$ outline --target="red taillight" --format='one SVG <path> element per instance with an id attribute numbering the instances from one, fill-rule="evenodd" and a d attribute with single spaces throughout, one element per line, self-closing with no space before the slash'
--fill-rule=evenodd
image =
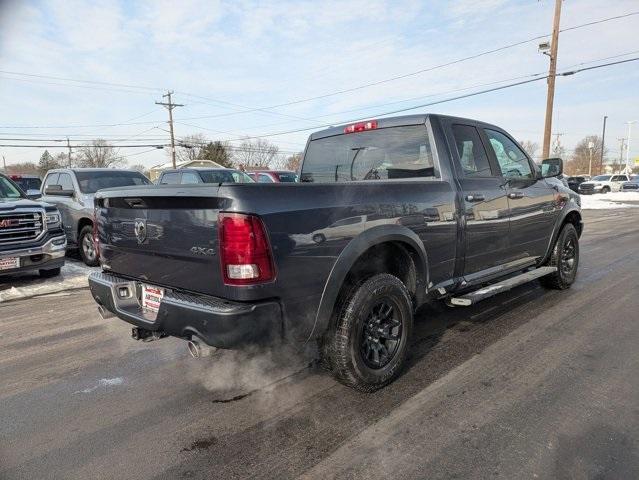
<path id="1" fill-rule="evenodd" d="M 94 246 L 98 260 L 100 257 L 100 249 L 98 229 L 98 223 L 97 208 L 94 208 L 93 221 L 93 238 Z"/>
<path id="2" fill-rule="evenodd" d="M 344 133 L 349 134 L 347 133 L 352 133 L 376 129 L 378 125 L 376 120 L 370 120 L 372 121 L 362 122 L 358 123 L 349 125 L 344 128 Z"/>
<path id="3" fill-rule="evenodd" d="M 259 217 L 252 215 L 224 212 L 219 214 L 218 219 L 220 250 L 220 260 L 225 284 L 232 285 L 246 285 L 267 282 L 273 280 L 275 275 L 271 251 L 265 228 Z"/>
<path id="4" fill-rule="evenodd" d="M 10 175 L 9 178 L 13 180 L 18 180 L 22 178 L 22 176 L 20 175 Z"/>

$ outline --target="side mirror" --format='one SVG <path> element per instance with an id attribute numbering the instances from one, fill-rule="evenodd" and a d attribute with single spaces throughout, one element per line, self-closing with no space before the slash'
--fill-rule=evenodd
<path id="1" fill-rule="evenodd" d="M 547 178 L 559 176 L 563 173 L 563 160 L 560 158 L 549 158 L 543 160 L 541 164 L 541 174 L 542 178 Z"/>
<path id="2" fill-rule="evenodd" d="M 73 190 L 64 190 L 61 185 L 50 185 L 46 187 L 45 192 L 46 195 L 71 197 L 75 194 Z"/>
<path id="3" fill-rule="evenodd" d="M 42 196 L 41 192 L 39 190 L 35 189 L 28 189 L 26 193 L 28 198 L 31 199 L 35 200 L 41 198 Z"/>

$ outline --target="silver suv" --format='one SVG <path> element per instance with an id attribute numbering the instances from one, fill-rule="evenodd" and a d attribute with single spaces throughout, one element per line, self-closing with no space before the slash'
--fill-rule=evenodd
<path id="1" fill-rule="evenodd" d="M 93 240 L 93 220 L 94 208 L 93 197 L 98 190 L 108 188 L 152 184 L 144 175 L 136 171 L 126 170 L 87 168 L 75 168 L 73 169 L 57 169 L 48 171 L 42 185 L 43 201 L 56 205 L 60 211 L 69 247 L 78 249 L 83 262 L 89 266 L 97 266 L 99 261 Z"/>

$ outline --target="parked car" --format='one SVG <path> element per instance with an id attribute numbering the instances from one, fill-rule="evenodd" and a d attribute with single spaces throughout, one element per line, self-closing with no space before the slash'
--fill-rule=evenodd
<path id="1" fill-rule="evenodd" d="M 41 277 L 51 277 L 59 275 L 65 260 L 66 239 L 62 226 L 60 213 L 54 206 L 43 202 L 28 199 L 23 191 L 5 175 L 0 174 L 0 276 L 28 271 L 38 271 Z"/>
<path id="2" fill-rule="evenodd" d="M 639 176 L 635 175 L 633 175 L 628 182 L 623 182 L 621 190 L 624 191 L 638 191 L 639 189 Z"/>
<path id="3" fill-rule="evenodd" d="M 110 169 L 79 168 L 75 169 L 55 169 L 47 172 L 42 186 L 43 200 L 57 206 L 60 211 L 69 247 L 79 249 L 80 257 L 87 266 L 98 266 L 98 255 L 93 241 L 94 195 L 98 190 L 103 189 L 117 187 L 150 185 L 151 183 L 144 175 L 136 171 Z"/>
<path id="4" fill-rule="evenodd" d="M 95 195 L 102 271 L 90 274 L 89 287 L 103 317 L 116 316 L 133 325 L 133 338 L 151 340 L 172 336 L 187 340 L 190 352 L 197 357 L 202 347 L 237 348 L 256 342 L 317 342 L 326 363 L 341 382 L 364 391 L 373 391 L 394 380 L 402 369 L 411 340 L 414 310 L 430 299 L 442 299 L 455 306 L 467 306 L 536 278 L 549 288 L 566 289 L 574 282 L 579 262 L 579 238 L 582 231 L 579 196 L 560 184 L 546 181 L 562 173 L 562 159 L 545 159 L 539 169 L 515 140 L 501 128 L 473 120 L 436 115 L 412 115 L 333 127 L 310 135 L 301 170 L 301 182 L 287 186 L 242 184 L 161 186 L 105 190 Z M 340 219 L 357 228 L 347 232 Z"/>
<path id="5" fill-rule="evenodd" d="M 246 174 L 240 170 L 221 168 L 193 167 L 195 168 L 188 168 L 163 171 L 158 180 L 158 184 L 187 184 L 210 183 L 220 184 L 223 183 L 253 183 L 253 180 Z"/>
<path id="6" fill-rule="evenodd" d="M 629 176 L 624 174 L 619 174 L 615 175 L 601 175 L 593 177 L 592 180 L 581 183 L 578 188 L 578 193 L 582 194 L 605 193 L 620 191 L 623 183 L 630 180 Z"/>
<path id="7" fill-rule="evenodd" d="M 298 178 L 296 173 L 291 171 L 269 170 L 255 170 L 255 171 L 246 172 L 252 179 L 259 183 L 272 183 L 293 182 L 297 182 Z"/>
<path id="8" fill-rule="evenodd" d="M 567 178 L 568 187 L 573 191 L 578 193 L 578 189 L 579 185 L 589 180 L 590 179 L 586 176 L 572 176 Z"/>
<path id="9" fill-rule="evenodd" d="M 42 181 L 37 175 L 32 175 L 12 174 L 8 177 L 15 183 L 26 193 L 29 198 L 33 198 L 35 199 L 39 198 Z"/>

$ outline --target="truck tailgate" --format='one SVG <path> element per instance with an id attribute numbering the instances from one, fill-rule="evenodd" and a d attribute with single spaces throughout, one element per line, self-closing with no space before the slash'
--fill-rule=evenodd
<path id="1" fill-rule="evenodd" d="M 215 196 L 220 187 L 214 185 L 202 187 L 150 187 L 139 189 L 100 192 L 96 198 L 96 209 L 102 264 L 115 273 L 138 279 L 149 284 L 187 290 L 212 295 L 221 295 L 224 289 L 219 261 L 218 242 L 218 213 L 229 200 Z"/>

